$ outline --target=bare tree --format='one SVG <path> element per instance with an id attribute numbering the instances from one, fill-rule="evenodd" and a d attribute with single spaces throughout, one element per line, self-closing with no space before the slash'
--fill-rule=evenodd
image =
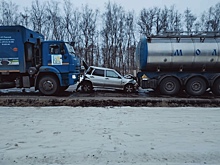
<path id="1" fill-rule="evenodd" d="M 82 34 L 81 39 L 82 37 L 83 46 L 84 50 L 83 53 L 83 57 L 84 57 L 86 62 L 90 64 L 88 65 L 93 65 L 94 63 L 94 55 L 96 52 L 95 38 L 97 34 L 97 28 L 96 30 L 97 24 L 97 22 L 98 10 L 93 11 L 95 10 L 89 8 L 88 5 L 86 5 L 82 7 L 82 13 L 81 18 L 80 27 Z"/>
<path id="2" fill-rule="evenodd" d="M 172 32 L 177 33 L 181 31 L 182 31 L 181 20 L 181 14 L 176 10 L 174 5 L 172 6 L 171 6 L 169 10 L 167 23 L 166 30 L 168 32 Z"/>
<path id="3" fill-rule="evenodd" d="M 185 20 L 184 18 L 187 33 L 189 34 L 193 31 L 193 27 L 195 22 L 197 18 L 196 16 L 192 14 L 191 10 L 188 8 L 184 11 L 185 16 Z"/>
<path id="4" fill-rule="evenodd" d="M 24 8 L 24 12 L 21 12 L 20 15 L 20 24 L 26 27 L 28 27 L 30 23 L 30 12 L 28 8 Z"/>
<path id="5" fill-rule="evenodd" d="M 142 11 L 141 9 L 141 13 L 139 19 L 137 23 L 139 25 L 140 29 L 140 33 L 145 35 L 147 36 L 153 34 L 153 28 L 157 12 L 157 8 L 148 9 L 144 8 Z"/>
<path id="6" fill-rule="evenodd" d="M 111 67 L 115 68 L 118 67 L 117 65 L 121 59 L 122 58 L 120 54 L 119 56 L 120 49 L 122 49 L 122 46 L 124 34 L 125 14 L 124 9 L 120 6 L 115 3 L 113 3 L 113 4 L 109 2 L 106 6 L 106 11 L 102 14 L 103 24 L 102 33 L 101 33 L 103 41 L 102 42 L 102 53 L 104 57 L 104 65 L 107 67 Z"/>
<path id="7" fill-rule="evenodd" d="M 211 31 L 218 31 L 220 28 L 219 29 L 220 23 L 220 17 L 219 19 L 220 11 L 220 3 L 217 3 L 219 4 L 215 4 L 217 5 L 213 7 L 210 7 L 209 14 L 209 20 L 207 20 L 208 27 L 209 27 Z"/>
<path id="8" fill-rule="evenodd" d="M 125 57 L 125 66 L 126 66 L 123 71 L 123 74 L 130 73 L 134 70 L 136 66 L 135 63 L 135 55 L 134 57 L 136 47 L 135 34 L 135 23 L 134 12 L 128 12 L 126 16 L 125 33 L 125 44 L 126 42 L 125 49 L 125 53 L 124 51 Z"/>
<path id="9" fill-rule="evenodd" d="M 46 9 L 45 5 L 41 4 L 40 4 L 39 0 L 34 0 L 36 1 L 32 1 L 31 9 L 30 10 L 30 14 L 31 28 L 34 30 L 40 32 L 38 33 L 42 33 L 43 31 L 43 27 L 45 24 L 47 20 L 45 13 L 46 13 Z"/>
<path id="10" fill-rule="evenodd" d="M 54 0 L 49 1 L 51 2 L 47 2 L 46 10 L 47 12 L 48 26 L 50 27 L 51 31 L 50 37 L 51 39 L 60 40 L 64 38 L 64 29 L 63 18 L 60 14 L 59 2 Z"/>
<path id="11" fill-rule="evenodd" d="M 159 8 L 155 8 L 155 13 L 156 11 L 155 16 L 155 20 L 154 25 L 155 23 L 155 28 L 156 32 L 154 32 L 158 35 L 162 30 L 164 26 L 163 25 L 162 19 L 163 20 L 164 20 L 163 17 L 162 13 L 163 15 L 163 11 Z M 165 17 L 166 19 L 166 16 Z"/>
<path id="12" fill-rule="evenodd" d="M 181 25 L 181 15 L 175 8 L 175 6 L 172 6 L 168 9 L 165 5 L 164 9 L 155 8 L 151 9 L 143 9 L 141 12 L 140 17 L 137 24 L 139 25 L 140 29 L 140 33 L 145 35 L 148 36 L 156 33 L 157 34 L 158 34 L 170 31 L 171 32 L 179 32 L 182 30 Z"/>
<path id="13" fill-rule="evenodd" d="M 18 11 L 18 4 L 17 6 L 14 2 L 13 4 L 12 1 L 8 1 L 2 0 L 1 3 L 0 7 L 1 9 L 1 14 L 2 12 L 1 16 L 2 18 L 0 20 L 1 25 L 17 25 L 19 21 L 18 20 L 19 16 Z"/>
<path id="14" fill-rule="evenodd" d="M 199 30 L 202 31 L 208 32 L 212 31 L 211 32 L 215 31 L 216 32 L 220 30 L 220 17 L 219 19 L 220 11 L 220 3 L 218 3 L 214 6 L 211 6 L 208 11 L 205 11 L 203 12 L 199 22 L 198 21 L 199 26 Z"/>
<path id="15" fill-rule="evenodd" d="M 64 18 L 65 34 L 66 32 L 65 37 L 66 40 L 74 43 L 74 47 L 76 52 L 76 54 L 80 55 L 82 58 L 83 52 L 83 45 L 81 41 L 82 41 L 80 25 L 81 17 L 82 14 L 80 13 L 78 9 L 71 7 L 74 5 L 69 1 L 71 0 L 65 0 L 64 3 Z"/>

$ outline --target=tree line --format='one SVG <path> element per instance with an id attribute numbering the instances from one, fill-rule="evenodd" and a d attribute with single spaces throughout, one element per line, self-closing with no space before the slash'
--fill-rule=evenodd
<path id="1" fill-rule="evenodd" d="M 135 49 L 140 36 L 158 35 L 168 32 L 180 33 L 185 32 L 189 34 L 196 33 L 201 31 L 206 32 L 219 32 L 220 28 L 220 3 L 210 7 L 207 11 L 201 11 L 201 15 L 197 16 L 188 8 L 182 13 L 179 12 L 174 5 L 161 8 L 157 7 L 149 8 L 143 8 L 140 13 L 136 13 L 133 11 L 126 11 L 120 4 L 109 2 L 105 4 L 105 9 L 102 13 L 97 9 L 91 9 L 88 5 L 84 5 L 80 8 L 76 8 L 70 0 L 63 0 L 62 3 L 57 0 L 49 0 L 42 2 L 38 0 L 33 0 L 31 6 L 23 8 L 22 12 L 19 10 L 19 6 L 11 1 L 1 0 L 0 3 L 0 25 L 22 25 L 28 28 L 43 34 L 46 40 L 63 40 L 75 43 L 74 47 L 77 55 L 84 59 L 89 65 L 93 65 L 114 68 L 121 72 L 124 74 L 131 73 L 136 68 L 135 57 Z"/>

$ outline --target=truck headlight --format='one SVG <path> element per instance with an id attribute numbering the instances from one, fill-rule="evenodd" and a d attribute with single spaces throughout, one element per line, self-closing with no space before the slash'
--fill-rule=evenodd
<path id="1" fill-rule="evenodd" d="M 76 79 L 76 75 L 72 75 L 72 79 Z"/>

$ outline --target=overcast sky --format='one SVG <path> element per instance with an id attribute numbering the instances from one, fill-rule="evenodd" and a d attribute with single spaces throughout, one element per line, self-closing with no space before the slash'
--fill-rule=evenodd
<path id="1" fill-rule="evenodd" d="M 170 7 L 171 5 L 175 5 L 176 9 L 177 9 L 182 13 L 187 7 L 192 10 L 192 12 L 198 16 L 203 12 L 208 10 L 208 8 L 217 4 L 220 0 L 111 0 L 109 1 L 115 2 L 122 5 L 123 6 L 125 10 L 134 10 L 138 15 L 142 9 L 145 8 L 158 7 L 162 8 L 165 6 Z M 103 9 L 105 5 L 109 0 L 70 0 L 74 5 L 76 7 L 81 7 L 83 3 L 84 4 L 88 4 L 91 8 L 97 8 L 101 10 Z M 17 4 L 18 4 L 22 10 L 22 6 L 29 6 L 30 8 L 32 0 L 13 0 L 11 1 Z M 39 2 L 43 2 L 46 0 L 39 0 Z M 59 1 L 62 2 L 62 0 Z"/>

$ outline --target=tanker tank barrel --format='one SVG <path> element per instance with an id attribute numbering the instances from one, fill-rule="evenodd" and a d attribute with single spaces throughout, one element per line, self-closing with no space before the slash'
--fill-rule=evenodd
<path id="1" fill-rule="evenodd" d="M 176 71 L 180 72 L 189 71 L 193 71 L 195 70 L 203 72 L 213 72 L 220 69 L 220 36 L 219 32 L 192 32 L 192 34 L 188 34 L 185 32 L 173 33 L 175 32 L 168 32 L 161 35 L 150 35 L 146 37 L 141 39 L 139 46 L 140 47 L 137 52 L 139 60 L 139 65 L 141 70 L 160 72 L 167 71 Z"/>

